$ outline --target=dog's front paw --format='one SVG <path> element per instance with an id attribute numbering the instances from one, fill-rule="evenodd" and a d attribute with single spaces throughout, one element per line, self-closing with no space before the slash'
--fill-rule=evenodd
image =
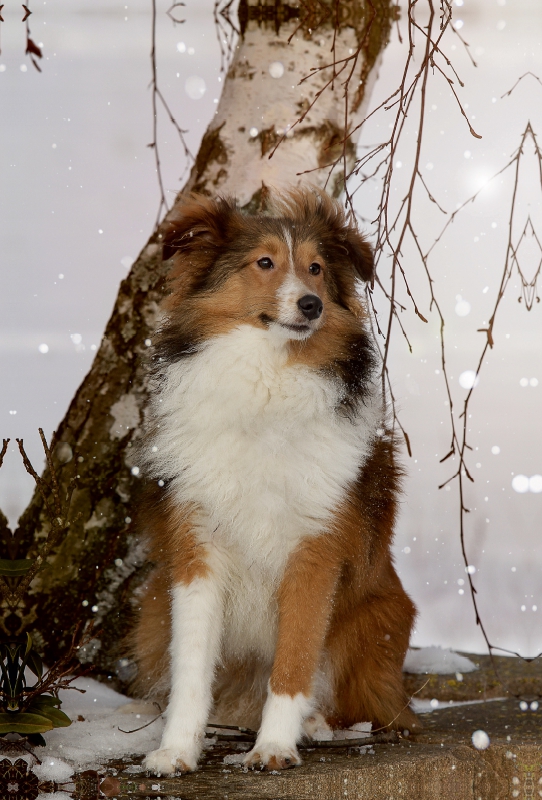
<path id="1" fill-rule="evenodd" d="M 196 762 L 185 755 L 180 750 L 172 749 L 160 749 L 150 752 L 146 757 L 144 763 L 145 769 L 157 776 L 165 776 L 194 771 L 197 766 Z"/>
<path id="2" fill-rule="evenodd" d="M 249 767 L 270 770 L 280 770 L 289 768 L 300 765 L 302 761 L 296 748 L 295 747 L 286 747 L 273 743 L 268 744 L 262 743 L 260 744 L 256 743 L 255 747 L 246 756 L 244 760 L 245 766 Z"/>

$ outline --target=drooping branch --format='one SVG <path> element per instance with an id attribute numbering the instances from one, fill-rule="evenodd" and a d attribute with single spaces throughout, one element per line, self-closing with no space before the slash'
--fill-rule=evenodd
<path id="1" fill-rule="evenodd" d="M 477 625 L 480 627 L 497 676 L 498 672 L 493 656 L 495 650 L 531 660 L 533 656 L 524 657 L 519 652 L 498 646 L 492 643 L 480 613 L 476 589 L 466 547 L 466 515 L 469 511 L 464 502 L 465 489 L 464 478 L 474 482 L 467 464 L 467 451 L 473 450 L 469 444 L 467 423 L 472 395 L 487 355 L 495 344 L 493 330 L 498 311 L 513 273 L 517 274 L 521 282 L 520 302 L 523 297 L 526 311 L 532 310 L 535 297 L 540 302 L 537 287 L 542 267 L 542 244 L 528 213 L 518 238 L 514 238 L 518 208 L 518 192 L 520 184 L 520 164 L 525 155 L 525 146 L 528 139 L 532 142 L 538 169 L 540 189 L 542 195 L 542 153 L 532 126 L 528 121 L 522 135 L 518 149 L 510 161 L 492 177 L 491 181 L 513 167 L 513 185 L 508 223 L 508 238 L 503 269 L 488 327 L 478 330 L 487 336 L 480 353 L 471 387 L 467 392 L 459 418 L 461 423 L 459 432 L 453 410 L 445 353 L 444 318 L 431 284 L 431 302 L 435 307 L 440 318 L 441 363 L 449 401 L 451 436 L 450 451 L 441 459 L 441 463 L 456 454 L 458 462 L 456 471 L 438 488 L 444 487 L 454 481 L 458 482 L 459 508 L 459 531 L 461 548 Z M 537 243 L 541 257 L 532 278 L 528 281 L 519 261 L 518 249 L 529 233 Z M 454 214 L 476 199 L 478 192 L 466 201 Z M 542 657 L 542 652 L 537 654 L 534 658 Z M 424 264 L 428 263 L 426 254 Z"/>
<path id="2" fill-rule="evenodd" d="M 30 0 L 27 0 L 27 4 L 22 4 L 24 15 L 22 19 L 25 25 L 26 43 L 25 54 L 29 56 L 31 62 L 37 71 L 41 72 L 42 71 L 36 59 L 44 57 L 43 56 L 41 49 L 33 40 L 31 36 L 29 21 L 29 18 L 33 12 L 29 9 Z"/>

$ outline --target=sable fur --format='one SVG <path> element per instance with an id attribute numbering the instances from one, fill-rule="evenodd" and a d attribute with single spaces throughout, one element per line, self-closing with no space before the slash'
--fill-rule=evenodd
<path id="1" fill-rule="evenodd" d="M 173 681 L 168 721 L 161 749 L 148 755 L 147 767 L 158 773 L 194 769 L 199 754 L 198 733 L 183 712 L 181 667 L 198 692 L 197 663 L 213 697 L 202 692 L 193 716 L 261 728 L 257 742 L 246 763 L 278 768 L 300 762 L 296 749 L 303 719 L 319 711 L 336 727 L 370 720 L 375 728 L 416 728 L 403 687 L 401 669 L 416 611 L 394 570 L 390 551 L 401 475 L 392 440 L 384 431 L 386 412 L 381 406 L 376 357 L 358 287 L 359 280 L 372 281 L 373 261 L 369 246 L 337 204 L 319 192 L 296 190 L 276 199 L 269 215 L 245 216 L 231 199 L 191 198 L 177 210 L 164 241 L 164 257 L 172 257 L 169 294 L 163 305 L 164 321 L 154 343 L 149 433 L 140 451 L 150 482 L 138 523 L 150 541 L 155 570 L 141 604 L 140 619 L 132 639 L 139 667 L 135 690 L 141 695 L 165 697 Z M 300 309 L 300 296 L 321 298 L 322 316 L 308 319 Z M 208 655 L 196 622 L 188 622 L 199 606 L 213 643 Z"/>

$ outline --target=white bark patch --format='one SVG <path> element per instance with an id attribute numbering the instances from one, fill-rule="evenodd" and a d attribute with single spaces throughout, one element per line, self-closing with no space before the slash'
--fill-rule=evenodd
<path id="1" fill-rule="evenodd" d="M 107 519 L 103 517 L 99 518 L 96 513 L 96 511 L 94 511 L 90 519 L 85 523 L 84 528 L 86 530 L 93 528 L 97 528 L 104 527 L 107 523 Z"/>
<path id="2" fill-rule="evenodd" d="M 124 437 L 128 431 L 137 427 L 140 422 L 140 410 L 136 398 L 134 394 L 129 393 L 122 396 L 110 409 L 110 413 L 114 420 L 110 428 L 109 432 L 111 439 L 120 439 Z"/>
<path id="3" fill-rule="evenodd" d="M 160 309 L 156 301 L 150 301 L 145 304 L 141 311 L 142 316 L 146 325 L 151 329 L 156 328 L 159 324 L 161 313 Z"/>
<path id="4" fill-rule="evenodd" d="M 133 299 L 130 297 L 125 297 L 119 301 L 117 308 L 120 315 L 122 315 L 131 312 L 133 308 Z"/>
<path id="5" fill-rule="evenodd" d="M 329 63 L 334 30 L 318 30 L 310 38 L 299 32 L 288 45 L 286 41 L 294 26 L 284 25 L 278 37 L 272 29 L 250 25 L 237 49 L 211 130 L 218 130 L 223 149 L 221 158 L 209 162 L 198 179 L 198 185 L 207 184 L 213 192 L 226 190 L 238 197 L 241 205 L 249 201 L 264 182 L 268 186 L 278 188 L 309 182 L 323 187 L 329 170 L 317 168 L 334 159 L 330 154 L 322 151 L 323 135 L 328 127 L 340 131 L 344 124 L 344 100 L 342 91 L 325 90 L 303 121 L 289 132 L 296 121 L 329 79 L 329 70 L 317 74 L 300 86 L 300 81 L 315 68 Z M 336 35 L 336 56 L 339 61 L 357 48 L 356 31 L 344 26 Z M 349 109 L 350 126 L 356 125 L 363 118 L 369 97 L 367 90 L 360 107 Z M 287 135 L 272 158 L 268 158 L 272 147 L 263 144 L 265 137 L 277 137 Z M 361 75 L 362 63 L 360 58 L 351 86 L 357 86 Z M 280 76 L 277 66 L 280 62 L 284 68 Z"/>
<path id="6" fill-rule="evenodd" d="M 116 559 L 113 565 L 105 571 L 104 575 L 106 588 L 96 594 L 96 598 L 99 611 L 97 613 L 95 618 L 97 622 L 101 621 L 111 609 L 114 605 L 116 598 L 116 593 L 119 586 L 132 574 L 145 563 L 148 558 L 148 545 L 146 541 L 131 537 L 129 540 L 129 547 L 124 559 Z"/>
<path id="7" fill-rule="evenodd" d="M 100 528 L 107 525 L 114 511 L 114 506 L 112 501 L 108 498 L 102 498 L 98 503 L 89 520 L 85 523 L 84 528 L 86 530 L 93 528 Z"/>

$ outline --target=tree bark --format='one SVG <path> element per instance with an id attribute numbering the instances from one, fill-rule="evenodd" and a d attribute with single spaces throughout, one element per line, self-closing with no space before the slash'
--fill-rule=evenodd
<path id="1" fill-rule="evenodd" d="M 82 618 L 95 620 L 95 638 L 79 652 L 82 663 L 93 662 L 100 674 L 116 676 L 121 685 L 131 674 L 119 648 L 137 604 L 137 590 L 150 570 L 131 520 L 140 482 L 132 444 L 139 438 L 146 400 L 146 353 L 163 293 L 168 264 L 162 262 L 159 231 L 154 232 L 123 282 L 92 368 L 80 387 L 59 427 L 56 455 L 61 484 L 66 485 L 74 471 L 79 481 L 72 500 L 71 524 L 61 544 L 53 552 L 14 613 L 4 604 L 3 626 L 6 633 L 18 635 L 28 630 L 48 663 L 54 663 L 66 649 L 75 623 Z M 298 0 L 266 2 L 241 0 L 239 8 L 239 39 L 215 117 L 209 125 L 184 191 L 235 194 L 248 212 L 258 210 L 265 198 L 265 189 L 308 181 L 323 187 L 330 170 L 311 171 L 332 162 L 341 151 L 346 128 L 343 79 L 337 79 L 282 142 L 270 160 L 269 155 L 285 131 L 305 112 L 330 76 L 329 69 L 298 85 L 311 69 L 329 63 L 334 40 L 338 60 L 361 47 L 361 55 L 348 89 L 348 117 L 350 129 L 362 118 L 380 54 L 387 42 L 395 10 L 391 0 Z M 32 558 L 46 537 L 50 526 L 41 497 L 36 493 L 22 516 L 9 548 L 12 558 Z M 343 170 L 338 167 L 332 173 L 326 188 L 337 197 L 343 188 Z M 354 164 L 354 144 L 349 142 L 345 154 L 347 168 Z"/>

